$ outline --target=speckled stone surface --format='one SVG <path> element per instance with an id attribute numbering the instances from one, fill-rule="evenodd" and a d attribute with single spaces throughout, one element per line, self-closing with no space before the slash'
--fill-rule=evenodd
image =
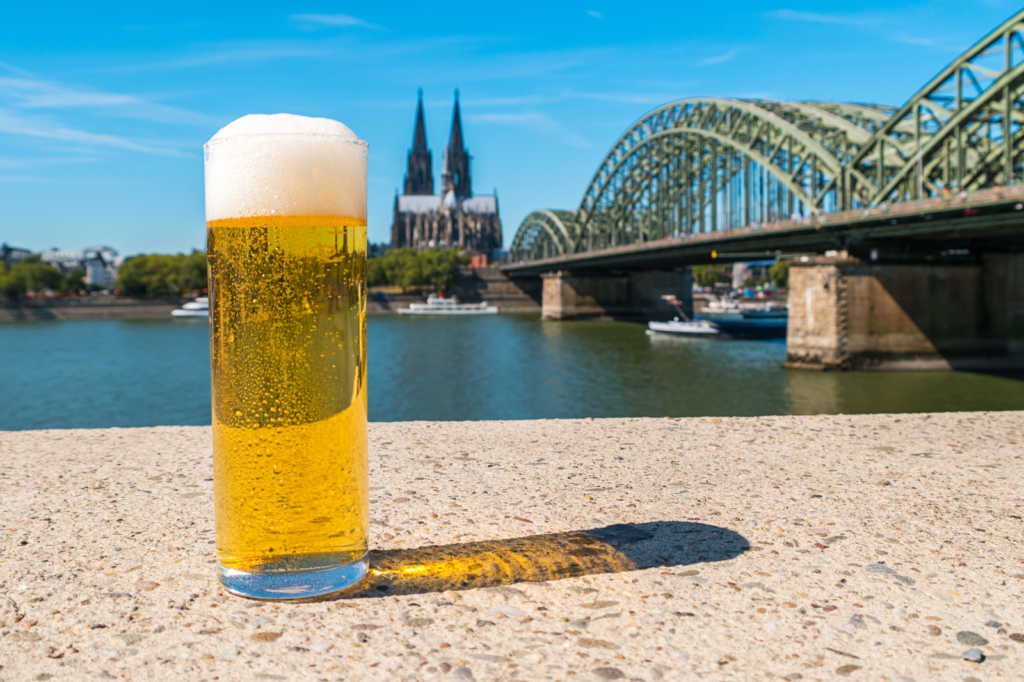
<path id="1" fill-rule="evenodd" d="M 397 561 L 435 545 L 454 545 L 441 555 L 507 546 L 526 558 L 512 571 L 484 565 L 467 589 L 410 578 L 388 589 L 369 586 L 342 600 L 272 605 L 225 594 L 214 579 L 210 429 L 189 427 L 0 433 L 0 680 L 264 680 L 639 680 L 718 679 L 1007 680 L 1024 678 L 1024 475 L 1024 413 L 926 415 L 372 424 L 371 433 L 371 529 L 375 556 Z M 587 575 L 530 566 L 529 546 L 564 547 Z M 534 580 L 509 584 L 518 570 Z"/>

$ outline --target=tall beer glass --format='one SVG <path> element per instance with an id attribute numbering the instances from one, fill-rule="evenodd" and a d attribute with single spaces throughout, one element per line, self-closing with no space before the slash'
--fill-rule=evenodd
<path id="1" fill-rule="evenodd" d="M 366 245 L 366 144 L 340 122 L 283 115 L 245 117 L 226 126 L 205 145 L 207 241 L 211 335 L 212 404 L 217 557 L 220 582 L 232 593 L 263 599 L 296 599 L 331 593 L 359 581 L 367 571 L 368 505 L 365 299 Z"/>

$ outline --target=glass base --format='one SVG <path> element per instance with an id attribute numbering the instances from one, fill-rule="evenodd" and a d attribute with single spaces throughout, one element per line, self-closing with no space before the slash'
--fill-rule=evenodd
<path id="1" fill-rule="evenodd" d="M 344 558 L 344 562 L 320 555 L 304 558 L 290 557 L 287 561 L 287 570 L 274 570 L 273 564 L 258 571 L 244 571 L 225 567 L 218 562 L 218 575 L 220 583 L 231 593 L 244 597 L 263 600 L 299 600 L 322 596 L 337 592 L 357 583 L 364 577 L 368 569 L 368 561 L 365 554 L 357 560 L 351 560 L 350 555 Z"/>

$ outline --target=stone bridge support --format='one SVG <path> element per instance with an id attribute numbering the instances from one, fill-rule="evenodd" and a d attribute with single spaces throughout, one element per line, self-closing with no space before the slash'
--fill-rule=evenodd
<path id="1" fill-rule="evenodd" d="M 688 269 L 672 271 L 640 271 L 621 274 L 553 272 L 543 275 L 542 319 L 554 320 L 577 319 L 622 319 L 635 320 L 670 319 L 677 314 L 673 307 L 660 297 L 664 295 L 673 295 L 679 298 L 687 315 L 692 315 L 692 276 Z"/>
<path id="2" fill-rule="evenodd" d="M 917 370 L 960 369 L 996 370 L 1024 368 L 1024 255 L 986 254 L 976 264 L 948 265 L 914 264 L 872 264 L 853 259 L 815 259 L 805 263 L 791 262 L 789 288 L 790 311 L 787 338 L 787 367 L 816 369 Z"/>

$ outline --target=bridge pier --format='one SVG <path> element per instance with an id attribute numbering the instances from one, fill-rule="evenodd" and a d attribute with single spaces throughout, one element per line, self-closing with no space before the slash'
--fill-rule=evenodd
<path id="1" fill-rule="evenodd" d="M 886 370 L 999 370 L 1024 368 L 1024 256 L 1013 254 L 986 254 L 973 262 L 960 264 L 873 264 L 850 258 L 821 258 L 791 263 L 789 287 L 790 314 L 787 335 L 787 368 Z"/>
<path id="2" fill-rule="evenodd" d="M 687 315 L 692 315 L 692 277 L 688 269 L 670 271 L 641 271 L 618 274 L 552 272 L 543 275 L 542 319 L 553 320 L 608 318 L 638 320 L 669 319 L 676 314 L 674 308 L 662 299 L 663 295 L 676 295 L 683 303 L 683 308 Z"/>

